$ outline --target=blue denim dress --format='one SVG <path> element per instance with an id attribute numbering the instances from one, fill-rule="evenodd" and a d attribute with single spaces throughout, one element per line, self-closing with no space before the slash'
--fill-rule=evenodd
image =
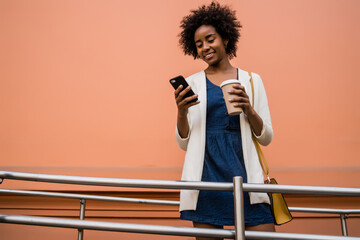
<path id="1" fill-rule="evenodd" d="M 204 164 L 203 168 L 202 181 L 223 182 L 232 182 L 234 176 L 242 176 L 245 183 L 247 182 L 247 178 L 243 156 L 239 115 L 233 116 L 228 115 L 225 103 L 221 89 L 206 78 L 207 90 L 207 99 L 206 140 Z M 218 191 L 205 191 L 200 191 L 196 210 L 186 210 L 181 212 L 180 219 L 203 223 L 207 223 L 222 226 L 227 225 L 229 226 L 234 225 L 234 201 L 232 192 Z M 269 205 L 265 203 L 251 205 L 248 192 L 244 192 L 244 200 L 245 224 L 250 226 L 274 222 Z"/>

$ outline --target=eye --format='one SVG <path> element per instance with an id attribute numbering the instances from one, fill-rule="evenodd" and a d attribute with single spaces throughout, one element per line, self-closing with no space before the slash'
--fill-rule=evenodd
<path id="1" fill-rule="evenodd" d="M 212 39 L 208 40 L 209 43 L 213 43 L 215 40 L 216 39 Z"/>
<path id="2" fill-rule="evenodd" d="M 196 45 L 197 48 L 201 48 L 202 46 L 202 44 L 200 44 Z"/>

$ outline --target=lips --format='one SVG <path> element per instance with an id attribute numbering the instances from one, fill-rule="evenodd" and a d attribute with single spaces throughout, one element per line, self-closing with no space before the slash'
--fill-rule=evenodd
<path id="1" fill-rule="evenodd" d="M 210 59 L 214 56 L 215 52 L 210 52 L 212 53 L 206 53 L 208 54 L 204 55 L 204 59 L 206 60 Z"/>

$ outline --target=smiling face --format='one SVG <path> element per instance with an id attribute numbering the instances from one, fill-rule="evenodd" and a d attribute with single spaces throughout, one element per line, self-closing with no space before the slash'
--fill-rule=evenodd
<path id="1" fill-rule="evenodd" d="M 194 39 L 197 49 L 198 56 L 203 60 L 210 66 L 214 66 L 219 64 L 219 63 L 224 60 L 228 61 L 225 46 L 228 42 L 227 40 L 223 40 L 221 36 L 217 33 L 214 27 L 210 25 L 202 25 L 196 30 L 194 35 Z"/>

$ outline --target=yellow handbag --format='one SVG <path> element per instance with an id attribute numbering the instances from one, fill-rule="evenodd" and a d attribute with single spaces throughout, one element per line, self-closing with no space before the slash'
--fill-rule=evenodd
<path id="1" fill-rule="evenodd" d="M 274 218 L 274 222 L 276 225 L 280 225 L 291 221 L 293 218 L 289 210 L 285 200 L 282 194 L 280 193 L 268 193 L 270 199 L 271 205 L 271 211 Z M 273 178 L 269 179 L 269 168 L 267 162 L 258 142 L 253 132 L 252 137 L 252 139 L 254 143 L 258 156 L 260 164 L 265 175 L 267 180 L 264 181 L 265 184 L 277 184 L 276 180 Z M 252 91 L 252 106 L 254 109 L 254 86 L 251 72 L 249 72 Z"/>

